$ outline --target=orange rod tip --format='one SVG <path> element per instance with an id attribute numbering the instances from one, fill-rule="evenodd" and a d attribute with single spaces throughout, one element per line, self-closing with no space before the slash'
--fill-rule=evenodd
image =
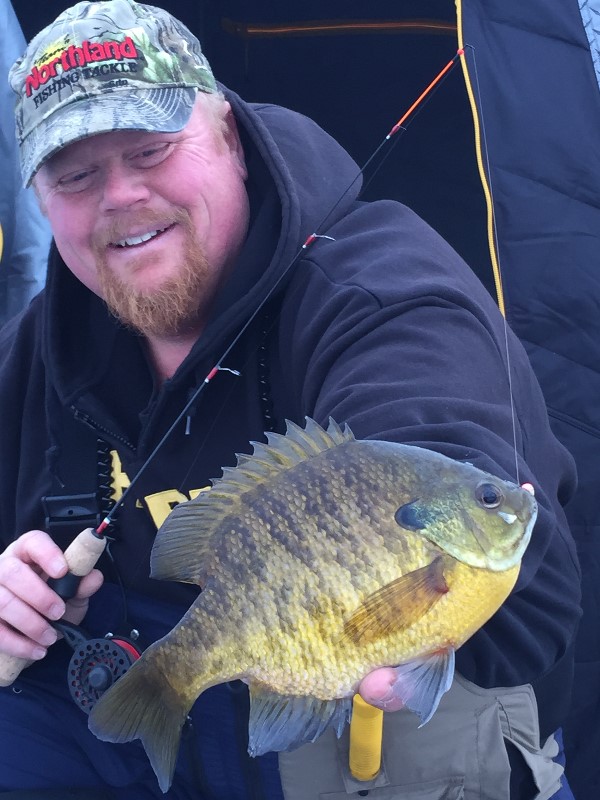
<path id="1" fill-rule="evenodd" d="M 465 48 L 461 48 L 457 51 L 457 55 L 460 56 L 464 55 L 465 50 L 463 49 Z"/>

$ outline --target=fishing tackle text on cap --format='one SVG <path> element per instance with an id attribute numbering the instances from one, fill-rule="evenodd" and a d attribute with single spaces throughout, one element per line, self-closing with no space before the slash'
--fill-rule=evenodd
<path id="1" fill-rule="evenodd" d="M 28 186 L 42 164 L 60 149 L 77 140 L 108 131 L 128 129 L 163 132 L 175 132 L 183 129 L 190 118 L 197 91 L 215 93 L 217 88 L 210 66 L 202 52 L 199 41 L 183 24 L 161 8 L 137 3 L 132 0 L 102 0 L 94 2 L 81 2 L 66 10 L 30 42 L 24 54 L 10 69 L 9 81 L 16 94 L 16 125 L 24 184 Z"/>

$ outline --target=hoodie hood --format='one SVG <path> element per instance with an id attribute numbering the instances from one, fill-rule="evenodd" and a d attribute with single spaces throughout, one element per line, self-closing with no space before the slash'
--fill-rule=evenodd
<path id="1" fill-rule="evenodd" d="M 247 160 L 251 218 L 248 236 L 235 268 L 216 299 L 213 316 L 192 352 L 172 380 L 175 384 L 196 365 L 225 346 L 268 294 L 302 268 L 300 259 L 294 263 L 308 237 L 313 233 L 324 234 L 355 202 L 361 187 L 359 167 L 344 149 L 312 120 L 296 112 L 278 106 L 248 104 L 231 91 L 221 87 L 234 112 Z M 93 385 L 102 380 L 117 352 L 124 348 L 140 349 L 140 337 L 114 320 L 101 301 L 74 277 L 54 247 L 51 253 L 46 289 L 45 358 L 53 385 L 63 403 L 70 404 Z"/>

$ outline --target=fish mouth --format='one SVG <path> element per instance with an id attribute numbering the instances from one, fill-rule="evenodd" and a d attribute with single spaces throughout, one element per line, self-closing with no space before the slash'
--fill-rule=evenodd
<path id="1" fill-rule="evenodd" d="M 505 571 L 517 565 L 520 561 L 529 543 L 537 517 L 538 508 L 537 503 L 533 500 L 533 507 L 529 509 L 524 505 L 519 511 L 511 512 L 497 511 L 498 516 L 509 526 L 519 523 L 523 526 L 523 533 L 511 543 L 507 543 L 505 547 L 509 551 L 503 556 L 495 554 L 486 554 L 484 566 L 492 571 Z"/>
<path id="2" fill-rule="evenodd" d="M 498 511 L 498 515 L 509 525 L 513 524 L 518 518 L 516 514 Z"/>
<path id="3" fill-rule="evenodd" d="M 169 223 L 169 224 L 149 230 L 139 234 L 133 234 L 118 240 L 107 243 L 109 248 L 122 249 L 137 247 L 160 236 L 174 227 L 176 223 Z"/>
<path id="4" fill-rule="evenodd" d="M 504 572 L 518 565 L 530 541 L 537 516 L 538 504 L 529 494 L 522 502 L 510 502 L 492 512 L 498 521 L 490 528 L 485 521 L 472 517 L 467 508 L 461 507 L 461 514 L 464 527 L 470 531 L 470 546 L 465 542 L 439 542 L 440 546 L 458 560 L 474 568 L 482 568 L 494 572 Z"/>
<path id="5" fill-rule="evenodd" d="M 538 509 L 538 503 L 534 500 L 534 505 L 528 522 L 525 527 L 523 535 L 518 543 L 516 552 L 517 554 L 517 559 L 521 558 L 530 541 L 535 523 L 537 519 Z"/>

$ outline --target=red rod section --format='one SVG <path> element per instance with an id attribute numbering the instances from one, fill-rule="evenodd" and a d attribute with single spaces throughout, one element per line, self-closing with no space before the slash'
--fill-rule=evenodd
<path id="1" fill-rule="evenodd" d="M 464 54 L 464 49 L 460 48 L 451 60 L 440 72 L 421 94 L 388 133 L 387 138 L 389 138 L 395 134 L 405 121 L 439 82 L 444 76 L 454 65 L 457 58 Z"/>

